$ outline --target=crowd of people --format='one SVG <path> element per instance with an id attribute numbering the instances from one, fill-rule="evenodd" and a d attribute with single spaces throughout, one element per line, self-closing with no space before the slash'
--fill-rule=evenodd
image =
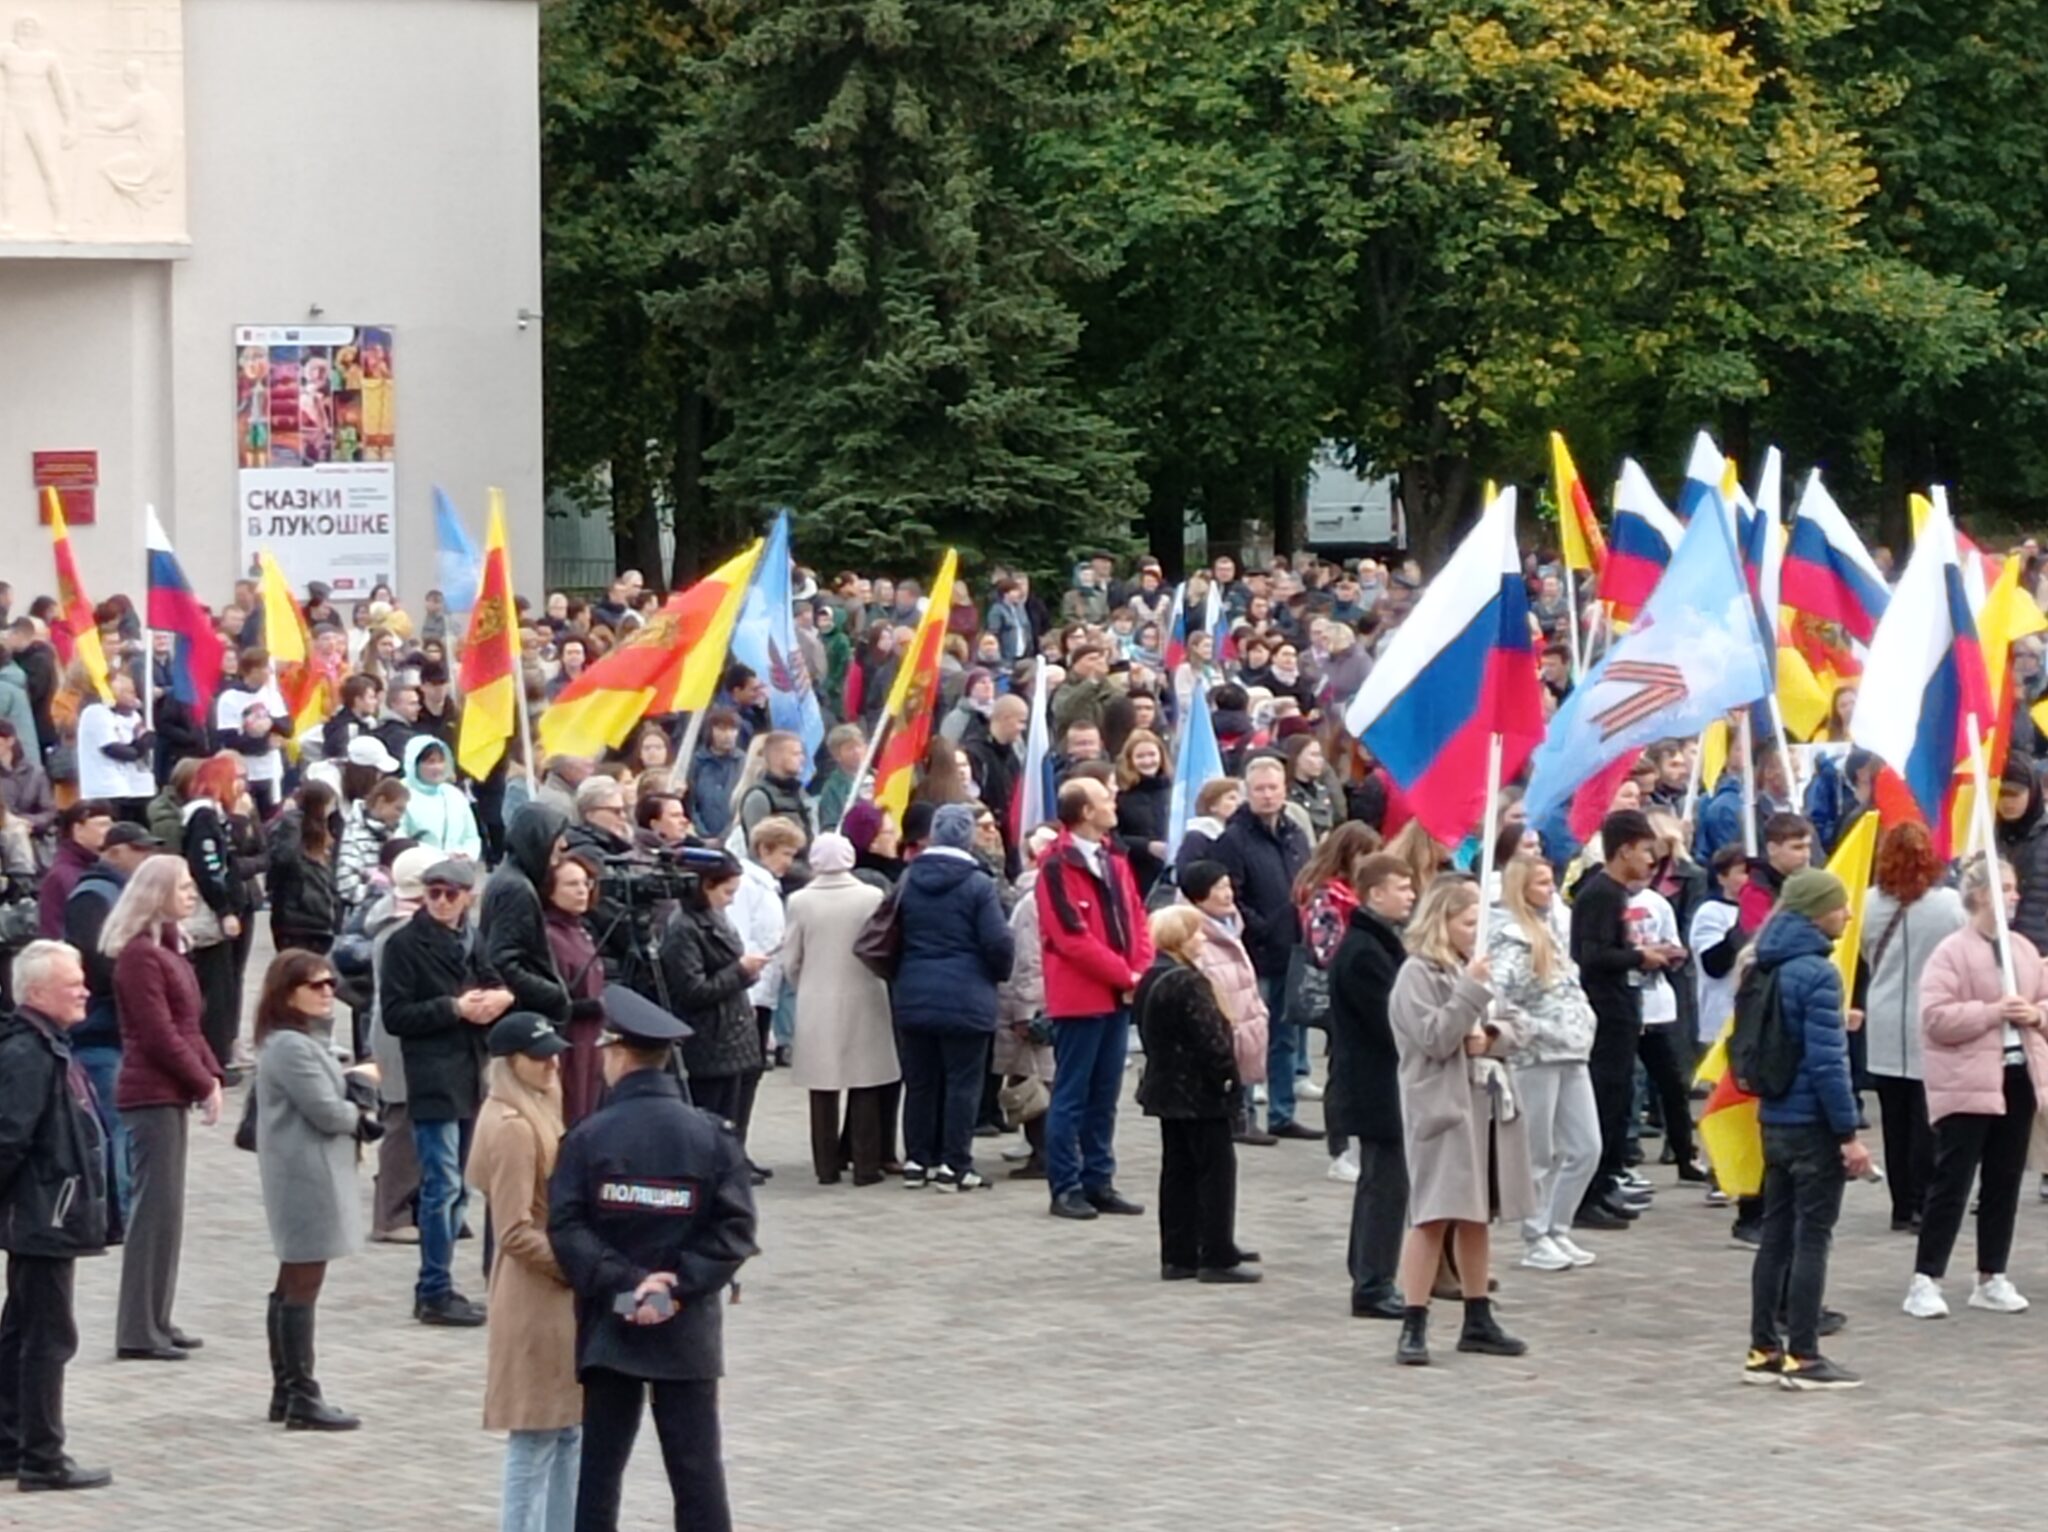
<path id="1" fill-rule="evenodd" d="M 170 643 L 118 595 L 97 609 L 110 686 L 56 660 L 48 597 L 13 616 L 0 584 L 0 937 L 12 955 L 0 1049 L 0 1234 L 10 1273 L 0 1340 L 0 1456 L 25 1491 L 107 1483 L 65 1456 L 61 1401 L 74 1258 L 121 1246 L 117 1358 L 183 1364 L 203 1345 L 175 1322 L 189 1128 L 239 1113 L 237 1143 L 256 1152 L 278 1268 L 267 1307 L 274 1421 L 295 1430 L 355 1428 L 315 1378 L 315 1318 L 326 1267 L 370 1239 L 418 1246 L 412 1313 L 423 1325 L 490 1328 L 483 1423 L 508 1432 L 503 1525 L 556 1532 L 615 1524 L 618 1478 L 649 1379 L 672 1478 L 725 1525 L 715 1426 L 719 1297 L 752 1249 L 755 1193 L 773 1174 L 745 1153 L 762 1076 L 779 1068 L 807 1095 L 816 1181 L 964 1194 L 1038 1182 L 1051 1216 L 1077 1222 L 1145 1213 L 1116 1156 L 1132 1033 L 1143 1056 L 1134 1105 L 1160 1124 L 1160 1277 L 1216 1286 L 1258 1282 L 1262 1259 L 1237 1239 L 1237 1153 L 1320 1143 L 1317 1171 L 1354 1186 L 1347 1273 L 1352 1315 L 1398 1323 L 1397 1360 L 1429 1363 L 1432 1300 L 1461 1300 L 1460 1353 L 1522 1354 L 1492 1310 L 1495 1223 L 1520 1234 L 1518 1267 L 1565 1279 L 1680 1185 L 1734 1209 L 1734 1237 L 1756 1248 L 1746 1379 L 1798 1390 L 1856 1385 L 1819 1347 L 1845 1320 L 1824 1304 L 1829 1237 L 1847 1177 L 1871 1173 L 1863 1093 L 1879 1105 L 1895 1229 L 1918 1240 L 1904 1311 L 1933 1318 L 1973 1184 L 1980 1185 L 1972 1308 L 2024 1309 L 2007 1269 L 2038 1103 L 2048 1103 L 2048 816 L 2022 721 L 2000 786 L 1996 857 L 1939 861 L 1924 825 L 1885 826 L 1849 991 L 1833 951 L 1861 894 L 1818 865 L 1875 801 L 1875 762 L 1825 736 L 1799 763 L 1765 743 L 1700 784 L 1690 739 L 1648 749 L 1586 847 L 1547 841 L 1504 787 L 1494 847 L 1437 842 L 1341 715 L 1422 589 L 1417 564 L 1280 558 L 1251 569 L 1225 553 L 1175 587 L 1157 560 L 1085 559 L 1050 601 L 1016 569 L 951 590 L 934 722 L 907 808 L 882 809 L 863 770 L 924 601 L 914 580 L 794 571 L 801 670 L 828 723 L 816 750 L 774 722 L 768 679 L 733 663 L 703 718 L 647 717 L 614 752 L 530 760 L 522 739 L 480 780 L 457 769 L 459 629 L 433 591 L 415 616 L 382 587 L 345 614 L 321 585 L 308 591 L 309 659 L 337 706 L 296 729 L 246 581 L 216 616 L 228 659 L 209 708 L 182 701 Z M 1783 1066 L 1761 1083 L 1762 1185 L 1731 1197 L 1695 1142 L 1693 1066 L 1730 1025 L 1775 1047 Z M 632 571 L 597 598 L 521 603 L 525 686 L 536 714 L 660 607 Z M 1570 692 L 1569 610 L 1552 561 L 1531 554 L 1527 572 L 1547 698 Z M 688 1183 L 598 1177 L 598 1145 L 697 1156 Z M 1223 771 L 1177 785 L 1178 746 L 1195 708 L 1209 709 Z M 480 1229 L 492 1259 L 482 1301 L 456 1286 L 456 1243 Z M 1043 783 L 1026 783 L 1032 695 L 1049 695 Z M 259 916 L 276 949 L 243 1022 Z M 656 1372 L 635 1372 L 643 1331 L 674 1336 Z M 2030 639 L 2012 668 L 2027 703 L 2043 684 Z M 2011 918 L 2012 971 L 1999 963 L 2000 900 Z"/>

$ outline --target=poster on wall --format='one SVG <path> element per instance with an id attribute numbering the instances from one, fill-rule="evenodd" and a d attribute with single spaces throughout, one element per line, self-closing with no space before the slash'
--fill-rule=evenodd
<path id="1" fill-rule="evenodd" d="M 396 479 L 394 425 L 393 332 L 389 326 L 300 325 L 236 327 L 236 426 L 241 567 L 249 574 L 261 549 L 271 551 L 296 591 L 321 580 L 339 597 L 362 598 L 379 583 L 396 584 Z"/>

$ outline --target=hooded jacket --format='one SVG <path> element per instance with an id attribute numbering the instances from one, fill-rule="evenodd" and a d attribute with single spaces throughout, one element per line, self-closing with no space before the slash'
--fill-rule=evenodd
<path id="1" fill-rule="evenodd" d="M 893 1015 L 903 1030 L 993 1033 L 998 1015 L 997 987 L 1011 976 L 1016 949 L 992 879 L 972 854 L 934 847 L 912 860 L 898 887 L 898 912 L 902 934 L 901 958 L 891 992 Z"/>
<path id="2" fill-rule="evenodd" d="M 0 719 L 9 720 L 15 725 L 22 759 L 26 761 L 39 761 L 41 757 L 40 735 L 25 672 L 12 658 L 0 658 Z"/>
<path id="3" fill-rule="evenodd" d="M 2039 779 L 2029 773 L 2028 801 L 2024 811 L 2016 820 L 1999 820 L 1995 834 L 2001 854 L 2013 864 L 2018 879 L 2019 903 L 2010 926 L 2039 948 L 2048 945 L 2048 816 L 2044 816 L 2043 792 Z"/>
<path id="4" fill-rule="evenodd" d="M 1034 892 L 1042 941 L 1047 1016 L 1054 1020 L 1104 1017 L 1116 1013 L 1152 963 L 1153 951 L 1145 910 L 1125 857 L 1106 840 L 1098 847 L 1103 876 L 1095 875 L 1070 828 L 1064 828 L 1044 858 Z"/>
<path id="5" fill-rule="evenodd" d="M 479 937 L 487 965 L 514 995 L 514 1009 L 536 1012 L 560 1027 L 567 1027 L 571 997 L 555 969 L 545 928 L 541 893 L 556 841 L 564 835 L 568 822 L 558 811 L 537 802 L 518 809 L 506 830 L 504 859 L 488 880 L 478 910 Z"/>
<path id="6" fill-rule="evenodd" d="M 452 751 L 430 735 L 416 736 L 406 747 L 403 778 L 410 794 L 399 833 L 449 854 L 480 861 L 484 847 L 469 800 L 454 783 L 455 767 Z M 447 775 L 440 783 L 426 783 L 419 774 L 419 762 L 428 751 L 439 751 L 447 762 Z"/>
<path id="7" fill-rule="evenodd" d="M 1781 909 L 1757 936 L 1756 960 L 1760 968 L 1778 971 L 1778 996 L 1782 1025 L 1803 1044 L 1802 1056 L 1793 1083 L 1784 1096 L 1763 1098 L 1760 1105 L 1760 1121 L 1766 1125 L 1820 1125 L 1845 1142 L 1858 1132 L 1858 1109 L 1851 1083 L 1840 974 L 1832 960 L 1833 942 L 1807 917 Z"/>

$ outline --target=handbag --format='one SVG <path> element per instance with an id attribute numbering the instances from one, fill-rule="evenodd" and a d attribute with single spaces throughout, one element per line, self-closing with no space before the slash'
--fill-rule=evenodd
<path id="1" fill-rule="evenodd" d="M 853 955 L 874 974 L 885 981 L 894 981 L 902 956 L 902 930 L 898 888 L 893 887 L 864 923 L 852 946 Z"/>
<path id="2" fill-rule="evenodd" d="M 1328 971 L 1315 965 L 1306 946 L 1297 945 L 1291 952 L 1283 990 L 1285 1001 L 1285 1018 L 1288 1023 L 1327 1030 L 1330 1010 L 1330 983 Z"/>
<path id="3" fill-rule="evenodd" d="M 1050 1092 L 1044 1081 L 1035 1074 L 1005 1078 L 998 1090 L 998 1103 L 1006 1122 L 1014 1127 L 1039 1119 L 1050 1109 Z"/>
<path id="4" fill-rule="evenodd" d="M 234 1146 L 240 1150 L 254 1152 L 257 1148 L 257 1091 L 253 1073 L 249 1084 L 242 1115 L 234 1135 Z"/>

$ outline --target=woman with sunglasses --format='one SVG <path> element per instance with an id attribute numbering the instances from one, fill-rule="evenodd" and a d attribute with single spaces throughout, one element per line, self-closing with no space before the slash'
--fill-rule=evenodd
<path id="1" fill-rule="evenodd" d="M 325 956 L 290 948 L 274 958 L 265 977 L 255 1019 L 257 1150 L 265 1213 L 280 1269 L 269 1302 L 267 1330 L 273 1378 L 269 1418 L 291 1430 L 352 1431 L 360 1421 L 325 1402 L 314 1374 L 315 1308 L 329 1262 L 355 1251 L 361 1236 L 357 1170 L 358 1142 L 382 1135 L 370 1111 L 374 1099 L 369 1068 L 346 1077 L 331 1047 L 336 978 Z"/>

